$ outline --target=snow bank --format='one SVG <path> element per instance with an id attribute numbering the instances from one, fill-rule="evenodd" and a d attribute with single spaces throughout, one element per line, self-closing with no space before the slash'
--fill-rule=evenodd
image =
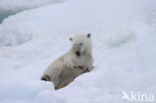
<path id="1" fill-rule="evenodd" d="M 105 1 L 94 1 L 90 2 L 86 0 L 82 2 L 82 1 L 71 0 L 66 2 L 59 4 L 51 6 L 47 6 L 42 8 L 40 8 L 33 10 L 26 11 L 18 15 L 9 17 L 8 19 L 3 22 L 2 26 L 0 31 L 3 36 L 0 37 L 0 40 L 3 40 L 4 37 L 5 39 L 6 40 L 1 42 L 1 46 L 3 46 L 16 45 L 21 44 L 30 39 L 35 35 L 43 34 L 43 35 L 47 32 L 59 32 L 71 34 L 71 33 L 80 32 L 91 32 L 96 33 L 100 35 L 103 35 L 103 33 L 106 33 L 112 29 L 118 26 L 123 25 L 123 22 L 127 22 L 126 19 L 141 12 L 143 7 L 144 8 L 148 5 L 152 5 L 152 2 L 148 2 L 145 0 L 144 2 L 138 1 L 133 1 L 125 0 L 127 1 L 120 0 L 117 2 L 103 0 Z M 7 33 L 10 37 L 6 38 L 5 37 Z M 43 30 L 38 31 L 37 28 L 41 29 Z M 24 18 L 22 16 L 26 15 Z M 22 35 L 24 36 L 18 36 L 20 35 L 18 34 Z M 123 7 L 121 6 L 119 5 L 123 5 Z M 17 20 L 18 18 L 18 22 L 16 22 Z"/>
<path id="2" fill-rule="evenodd" d="M 156 50 L 155 46 L 156 36 L 155 38 L 156 30 L 155 28 L 156 22 L 155 0 L 148 1 L 146 0 L 118 0 L 118 2 L 113 0 L 91 0 L 93 1 L 85 0 L 69 0 L 59 4 L 46 6 L 31 10 L 28 10 L 8 18 L 0 25 L 0 70 L 1 74 L 0 76 L 1 80 L 0 89 L 0 103 L 29 103 L 81 103 L 125 103 L 129 102 L 121 99 L 122 91 L 131 92 L 132 90 L 136 91 L 140 91 L 144 93 L 151 93 L 156 95 L 155 79 L 156 81 L 155 56 Z M 87 73 L 75 79 L 71 84 L 64 88 L 54 92 L 52 83 L 40 81 L 40 77 L 48 65 L 58 57 L 67 51 L 70 47 L 69 37 L 77 33 L 87 33 L 92 32 L 93 48 L 93 54 L 95 58 L 95 69 L 89 73 Z"/>
<path id="3" fill-rule="evenodd" d="M 64 1 L 62 0 L 0 0 L 0 12 L 4 12 L 8 11 L 17 12 L 27 9 L 30 9 L 38 7 L 45 5 L 56 3 Z"/>
<path id="4" fill-rule="evenodd" d="M 35 8 L 46 5 L 48 5 L 61 2 L 65 0 L 0 0 L 0 22 L 1 24 L 2 20 L 10 15 L 11 15 L 15 14 L 24 10 Z"/>

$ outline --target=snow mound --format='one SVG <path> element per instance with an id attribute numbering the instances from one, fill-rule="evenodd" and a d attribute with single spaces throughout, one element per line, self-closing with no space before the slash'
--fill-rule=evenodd
<path id="1" fill-rule="evenodd" d="M 64 1 L 62 0 L 0 0 L 0 12 L 4 12 L 8 11 L 17 12 L 22 11 L 26 9 L 30 9 L 42 6 L 43 5 L 47 5 L 60 2 Z"/>
<path id="2" fill-rule="evenodd" d="M 8 17 L 8 16 L 13 15 L 19 12 L 21 12 L 28 9 L 31 9 L 39 7 L 46 5 L 48 5 L 62 2 L 65 0 L 0 0 L 0 24 L 3 20 L 4 19 Z"/>
<path id="3" fill-rule="evenodd" d="M 58 31 L 62 33 L 66 33 L 63 35 L 70 34 L 68 35 L 73 34 L 79 32 L 86 32 L 84 33 L 92 32 L 92 33 L 100 36 L 108 33 L 109 30 L 110 32 L 112 28 L 123 25 L 123 22 L 127 22 L 126 19 L 141 12 L 143 7 L 144 8 L 148 5 L 152 5 L 152 2 L 146 2 L 146 0 L 144 2 L 136 1 L 135 2 L 127 0 L 123 1 L 124 0 L 119 0 L 119 2 L 109 1 L 103 0 L 105 1 L 94 1 L 90 2 L 86 0 L 82 2 L 80 1 L 73 0 L 69 0 L 69 1 L 54 5 L 50 6 L 47 6 L 33 10 L 29 10 L 19 14 L 15 16 L 11 16 L 3 22 L 1 27 L 0 28 L 0 33 L 2 30 L 2 36 L 1 34 L 0 39 L 3 41 L 0 41 L 1 46 L 5 46 L 18 45 L 30 40 L 31 39 L 36 35 L 45 35 L 48 31 L 48 33 L 53 32 L 57 33 Z M 120 42 L 125 42 L 121 39 L 123 38 L 118 38 L 119 43 Z M 120 5 L 126 5 L 126 8 L 120 7 Z M 132 38 L 127 35 L 127 37 L 123 36 L 128 39 Z M 36 30 L 38 29 L 42 29 L 40 31 Z M 111 10 L 109 5 L 113 5 L 111 6 Z M 23 35 L 24 36 L 19 36 L 19 35 Z"/>
<path id="4" fill-rule="evenodd" d="M 155 75 L 156 71 L 155 67 L 156 49 L 155 45 L 156 41 L 156 28 L 155 30 L 156 22 L 156 15 L 155 7 L 156 1 L 154 0 L 149 1 L 145 0 L 118 0 L 117 2 L 113 0 L 91 0 L 69 0 L 59 4 L 46 6 L 27 11 L 11 16 L 5 20 L 0 26 L 0 70 L 1 74 L 0 76 L 1 80 L 0 89 L 0 103 L 63 103 L 105 103 L 127 103 L 128 101 L 121 99 L 123 90 L 128 93 L 133 90 L 137 92 L 138 91 L 145 93 L 151 93 L 156 95 L 156 82 L 155 84 L 156 77 Z M 92 33 L 93 51 L 95 69 L 93 71 L 84 74 L 75 79 L 70 85 L 57 91 L 54 90 L 52 83 L 44 82 L 39 80 L 44 70 L 57 58 L 67 51 L 68 51 L 71 46 L 68 38 L 78 33 Z"/>

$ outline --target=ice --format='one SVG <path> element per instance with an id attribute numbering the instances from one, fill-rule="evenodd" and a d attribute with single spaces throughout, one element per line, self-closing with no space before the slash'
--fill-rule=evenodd
<path id="1" fill-rule="evenodd" d="M 155 75 L 156 71 L 155 67 L 156 55 L 156 28 L 155 30 L 156 22 L 156 13 L 155 0 L 120 0 L 116 1 L 112 0 L 91 0 L 67 0 L 67 1 L 53 5 L 47 5 L 33 9 L 23 11 L 23 12 L 10 16 L 1 23 L 0 28 L 0 73 L 1 71 L 0 80 L 0 103 L 78 103 L 129 103 L 129 101 L 123 100 L 121 99 L 123 90 L 128 93 L 133 90 L 156 95 L 156 82 L 155 84 L 156 77 Z M 56 91 L 53 88 L 53 83 L 41 81 L 40 78 L 44 71 L 53 61 L 64 53 L 68 51 L 71 46 L 69 39 L 72 36 L 79 33 L 92 33 L 94 63 L 95 69 L 78 77 L 70 84 L 66 87 Z M 19 4 L 23 9 L 24 3 Z M 38 3 L 34 3 L 33 5 L 38 5 Z"/>
<path id="2" fill-rule="evenodd" d="M 15 12 L 20 10 L 20 11 L 25 9 L 29 9 L 41 6 L 42 5 L 48 5 L 49 4 L 64 1 L 62 0 L 32 0 L 34 1 L 30 0 L 0 0 L 0 9 L 1 13 L 3 11 L 8 11 L 6 10 L 10 11 L 14 11 Z"/>
<path id="3" fill-rule="evenodd" d="M 50 5 L 51 4 L 63 2 L 65 0 L 0 0 L 0 22 L 1 24 L 2 20 L 10 15 L 12 15 L 25 10 L 30 9 L 36 8 L 39 7 L 46 5 Z"/>

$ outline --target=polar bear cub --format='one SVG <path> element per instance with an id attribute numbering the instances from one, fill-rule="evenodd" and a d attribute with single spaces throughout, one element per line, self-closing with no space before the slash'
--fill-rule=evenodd
<path id="1" fill-rule="evenodd" d="M 77 35 L 72 38 L 70 38 L 71 43 L 72 41 L 72 46 L 70 50 L 62 56 L 60 57 L 49 66 L 45 71 L 42 77 L 41 76 L 41 80 L 49 81 L 53 82 L 55 89 L 56 90 L 64 87 L 74 80 L 76 77 L 86 72 L 88 72 L 93 69 L 93 65 L 92 48 L 91 35 L 90 33 L 86 35 Z"/>

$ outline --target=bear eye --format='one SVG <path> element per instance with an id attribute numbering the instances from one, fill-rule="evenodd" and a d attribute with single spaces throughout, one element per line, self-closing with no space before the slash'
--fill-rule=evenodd
<path id="1" fill-rule="evenodd" d="M 83 44 L 84 43 L 80 43 L 81 47 Z"/>

